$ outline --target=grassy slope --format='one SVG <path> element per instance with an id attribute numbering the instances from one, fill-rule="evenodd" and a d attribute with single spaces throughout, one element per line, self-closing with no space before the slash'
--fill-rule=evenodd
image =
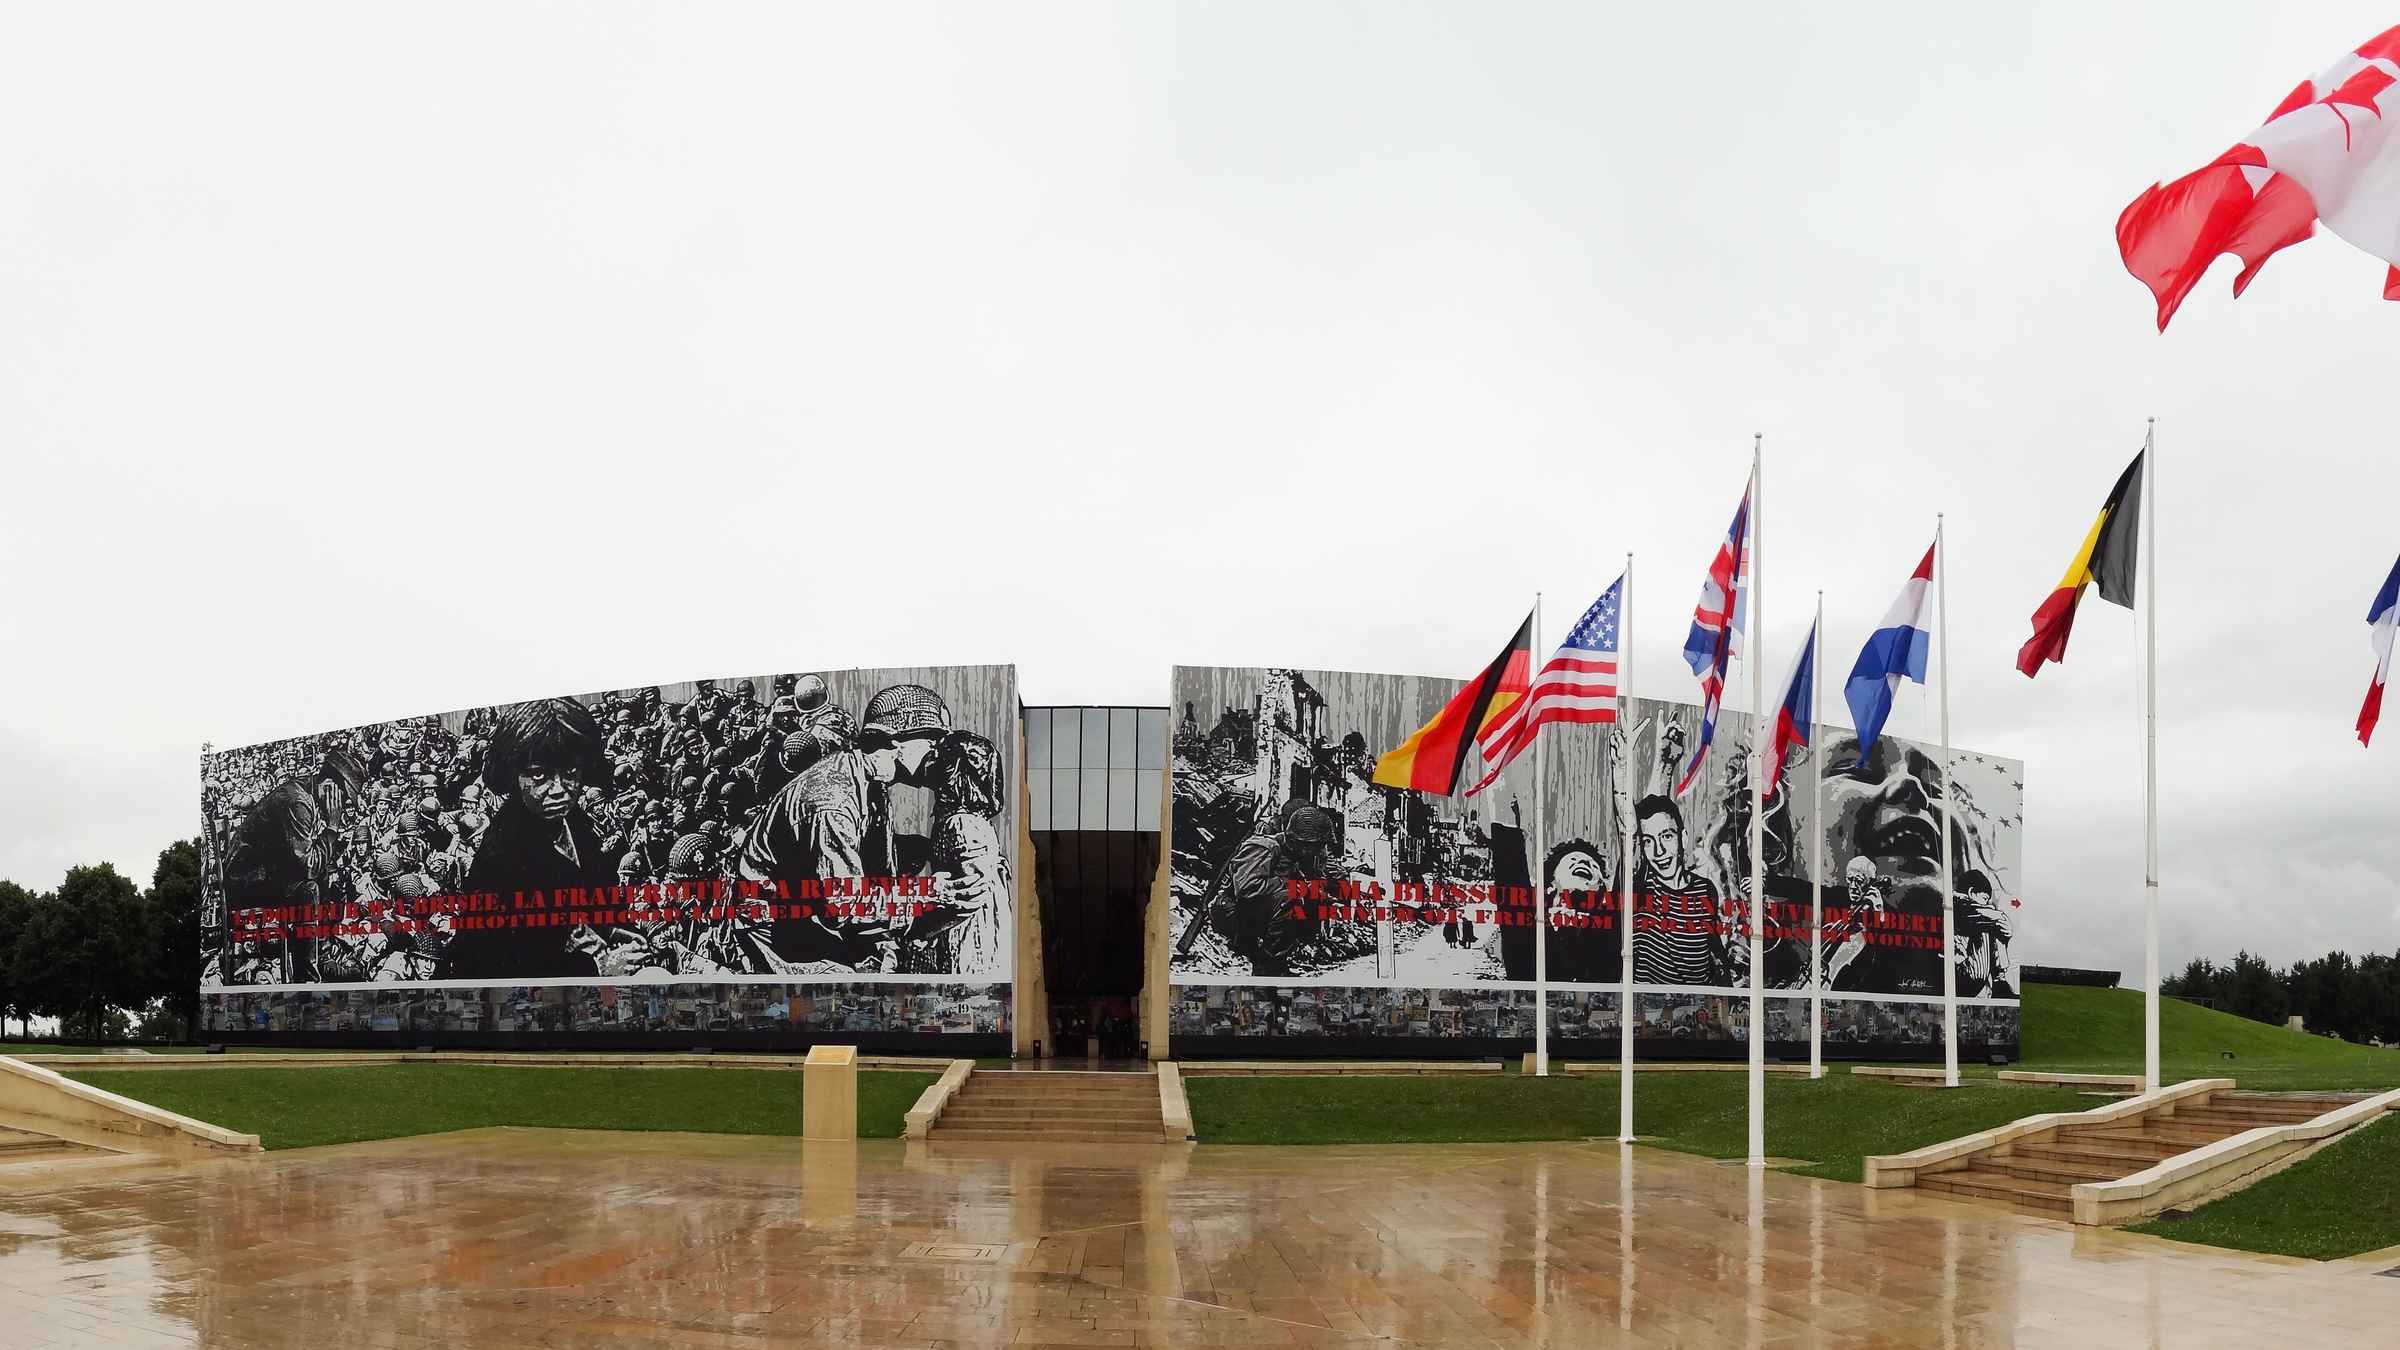
<path id="1" fill-rule="evenodd" d="M 96 1070 L 71 1073 L 76 1080 L 230 1129 L 257 1134 L 269 1150 L 502 1125 L 797 1136 L 801 1129 L 802 1074 L 790 1071 L 711 1069 L 526 1068 L 470 1065 L 396 1064 L 306 1069 Z M 898 1137 L 907 1111 L 935 1074 L 870 1071 L 859 1073 L 859 1130 L 862 1138 Z"/>
<path id="2" fill-rule="evenodd" d="M 2400 1125 L 2389 1116 L 2278 1174 L 2205 1207 L 2185 1219 L 2155 1219 L 2133 1230 L 2195 1243 L 2318 1259 L 2333 1259 L 2400 1244 Z"/>
<path id="3" fill-rule="evenodd" d="M 1445 1075 L 1292 1079 L 1194 1076 L 1186 1080 L 1198 1132 L 1203 1142 L 1301 1144 L 1552 1140 L 1615 1136 L 1618 1120 L 1618 1077 L 1612 1073 L 1551 1077 Z M 1863 1157 L 1919 1147 L 2038 1112 L 2087 1109 L 2094 1101 L 2060 1089 L 1979 1087 L 1946 1093 L 1836 1073 L 1818 1082 L 1778 1076 L 1768 1082 L 1767 1146 L 1774 1155 L 1809 1159 L 1808 1174 L 1856 1181 Z M 1660 1147 L 1715 1157 L 1739 1157 L 1747 1151 L 1746 1077 L 1738 1072 L 1640 1075 L 1637 1079 L 1636 1128 Z"/>
<path id="4" fill-rule="evenodd" d="M 2242 1089 L 2272 1090 L 2400 1087 L 2400 1051 L 2369 1048 L 2244 1019 L 2173 999 L 2161 1000 L 2162 1077 L 2169 1082 L 2202 1077 L 2233 1077 Z M 2140 1073 L 2142 1066 L 2143 994 L 2137 990 L 2112 990 L 2029 985 L 2022 1002 L 2022 1068 L 2078 1072 Z"/>

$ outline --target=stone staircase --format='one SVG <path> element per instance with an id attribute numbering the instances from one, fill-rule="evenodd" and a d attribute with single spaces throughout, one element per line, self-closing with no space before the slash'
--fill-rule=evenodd
<path id="1" fill-rule="evenodd" d="M 91 1159 L 112 1156 L 109 1151 L 30 1131 L 0 1127 L 0 1168 L 22 1164 Z"/>
<path id="2" fill-rule="evenodd" d="M 928 1139 L 1152 1143 L 1165 1139 L 1158 1079 L 1150 1073 L 997 1070 L 973 1073 L 952 1097 L 928 1133 Z"/>
<path id="3" fill-rule="evenodd" d="M 2188 1151 L 2259 1127 L 2305 1122 L 2351 1102 L 2347 1097 L 2245 1095 L 2216 1092 L 2200 1103 L 2120 1123 L 2063 1126 L 2050 1134 L 2011 1145 L 2005 1152 L 1977 1156 L 1965 1168 L 1918 1174 L 1914 1184 L 1922 1190 L 2000 1202 L 2030 1212 L 2062 1216 L 2073 1213 L 2072 1189 L 2076 1184 L 2125 1178 Z"/>

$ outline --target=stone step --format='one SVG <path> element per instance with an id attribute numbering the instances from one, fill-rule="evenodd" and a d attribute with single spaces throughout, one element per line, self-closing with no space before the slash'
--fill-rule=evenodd
<path id="1" fill-rule="evenodd" d="M 1127 1124 L 1157 1127 L 1163 1122 L 1162 1114 L 1154 1110 L 1147 1113 L 1130 1112 L 1114 1114 L 1008 1111 L 953 1107 L 943 1110 L 939 1117 L 939 1123 L 1016 1123 L 1026 1125 L 1079 1125 L 1107 1126 Z"/>
<path id="2" fill-rule="evenodd" d="M 2016 1146 L 2012 1156 L 2108 1170 L 2108 1179 L 2118 1179 L 2147 1169 L 2163 1159 L 2154 1152 L 2067 1142 Z"/>
<path id="3" fill-rule="evenodd" d="M 2291 1124 L 2303 1123 L 2315 1117 L 2311 1116 L 2276 1117 L 2242 1114 L 2221 1114 L 2209 1111 L 2179 1111 L 2172 1119 L 2173 1123 L 2184 1128 L 2207 1128 L 2217 1130 L 2226 1135 L 2235 1134 L 2258 1128 L 2271 1128 Z"/>
<path id="4" fill-rule="evenodd" d="M 1045 1142 L 1164 1142 L 1159 1130 L 1155 1127 L 1144 1133 L 1103 1133 L 1084 1129 L 1034 1130 L 987 1127 L 956 1127 L 938 1123 L 930 1132 L 929 1138 L 965 1140 L 1015 1140 Z"/>
<path id="5" fill-rule="evenodd" d="M 1151 1119 L 1027 1119 L 1010 1115 L 964 1115 L 955 1118 L 948 1112 L 941 1112 L 941 1119 L 934 1123 L 939 1129 L 1078 1129 L 1096 1134 L 1155 1134 L 1165 1125 L 1155 1117 Z"/>
<path id="6" fill-rule="evenodd" d="M 2026 1208 L 2055 1213 L 2072 1213 L 2072 1202 L 2068 1187 L 2062 1183 L 2038 1181 L 1985 1171 L 1979 1168 L 1920 1175 L 1916 1180 L 1918 1189 L 2003 1201 Z"/>
<path id="7" fill-rule="evenodd" d="M 2146 1168 L 2148 1164 L 2126 1165 L 2110 1162 L 2028 1156 L 2021 1150 L 2007 1157 L 1978 1157 L 1974 1165 L 1976 1169 L 1994 1171 L 2027 1180 L 2060 1182 L 2071 1186 L 2078 1183 L 2115 1180 Z"/>
<path id="8" fill-rule="evenodd" d="M 2077 1130 L 2075 1137 L 2085 1139 L 2103 1139 L 2161 1147 L 2181 1152 L 2215 1142 L 2236 1132 L 2209 1129 L 2204 1127 L 2175 1127 L 2159 1123 L 2150 1123 L 2135 1127 L 2116 1127 L 2104 1129 Z"/>
<path id="9" fill-rule="evenodd" d="M 2156 1138 L 2136 1127 L 2111 1128 L 2105 1127 L 2067 1127 L 2059 1132 L 2056 1143 L 2078 1147 L 2094 1147 L 2145 1154 L 2155 1159 L 2167 1157 L 2187 1150 L 2184 1145 Z"/>

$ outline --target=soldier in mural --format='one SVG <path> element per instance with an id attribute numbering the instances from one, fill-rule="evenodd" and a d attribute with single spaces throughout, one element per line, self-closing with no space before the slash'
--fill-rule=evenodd
<path id="1" fill-rule="evenodd" d="M 339 748 L 326 751 L 309 776 L 288 778 L 266 790 L 230 832 L 224 867 L 226 884 L 254 904 L 268 906 L 316 904 L 330 898 L 344 829 L 361 798 L 365 770 L 354 754 Z M 317 980 L 318 940 L 290 937 L 283 940 L 272 978 L 288 983 Z"/>
<path id="2" fill-rule="evenodd" d="M 817 760 L 768 801 L 752 824 L 739 860 L 739 875 L 749 880 L 793 883 L 813 879 L 917 874 L 931 855 L 926 839 L 897 839 L 891 827 L 889 791 L 895 785 L 929 786 L 927 770 L 940 739 L 952 731 L 949 709 L 938 695 L 921 685 L 899 684 L 880 691 L 868 702 L 857 742 Z M 810 917 L 775 920 L 772 949 L 786 963 L 825 963 L 857 971 L 892 970 L 903 921 L 887 917 L 837 917 L 820 911 Z"/>
<path id="3" fill-rule="evenodd" d="M 1012 876 L 1011 774 L 993 737 L 954 729 L 949 703 L 929 686 L 904 679 L 857 685 L 857 673 L 776 677 L 775 713 L 757 700 L 763 678 L 725 687 L 701 680 L 680 700 L 656 686 L 417 718 L 206 755 L 203 763 L 205 960 L 208 984 L 805 974 L 862 971 L 1007 979 Z M 489 926 L 488 913 L 417 902 L 475 892 L 498 895 L 502 914 L 544 918 L 573 891 L 680 881 L 686 895 L 757 882 L 928 875 L 932 894 L 843 897 L 862 912 L 774 922 L 756 908 L 665 903 L 653 919 L 619 896 L 605 924 Z M 248 910 L 329 901 L 359 902 L 332 936 L 259 939 Z M 981 719 L 1014 718 L 1013 681 L 970 676 L 963 686 Z M 761 798 L 746 771 L 768 757 L 781 785 Z M 851 703 L 833 696 L 835 679 L 851 682 Z"/>
<path id="4" fill-rule="evenodd" d="M 1291 976 L 1304 943 L 1316 927 L 1312 919 L 1294 917 L 1289 882 L 1324 879 L 1335 836 L 1332 815 L 1317 808 L 1296 803 L 1277 830 L 1257 832 L 1238 846 L 1203 897 L 1178 946 L 1179 954 L 1189 954 L 1204 925 L 1215 928 L 1235 954 L 1248 960 L 1252 975 Z"/>

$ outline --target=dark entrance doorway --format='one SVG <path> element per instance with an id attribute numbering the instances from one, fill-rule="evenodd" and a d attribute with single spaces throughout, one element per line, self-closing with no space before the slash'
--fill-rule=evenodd
<path id="1" fill-rule="evenodd" d="M 1168 727 L 1165 708 L 1107 707 L 1047 707 L 1026 709 L 1029 812 L 1043 943 L 1043 966 L 1050 1013 L 1043 1053 L 1061 1058 L 1135 1059 L 1143 1054 L 1136 1003 L 1143 983 L 1144 918 L 1159 857 Z"/>

